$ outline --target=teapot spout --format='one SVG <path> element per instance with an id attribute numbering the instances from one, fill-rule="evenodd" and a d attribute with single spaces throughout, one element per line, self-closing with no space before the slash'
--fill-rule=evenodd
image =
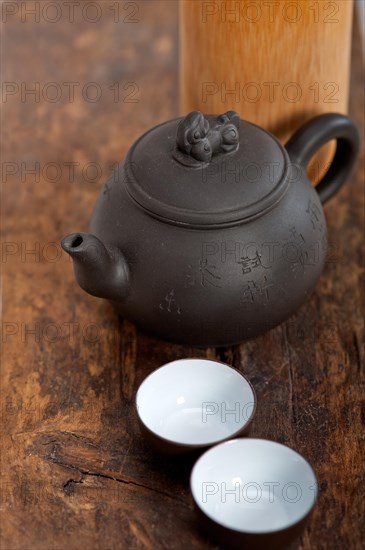
<path id="1" fill-rule="evenodd" d="M 81 288 L 91 295 L 113 301 L 120 301 L 126 296 L 129 286 L 129 270 L 125 258 L 120 249 L 113 245 L 103 244 L 96 236 L 86 233 L 74 233 L 64 237 L 61 243 L 62 248 L 72 257 L 75 275 L 77 281 Z"/>

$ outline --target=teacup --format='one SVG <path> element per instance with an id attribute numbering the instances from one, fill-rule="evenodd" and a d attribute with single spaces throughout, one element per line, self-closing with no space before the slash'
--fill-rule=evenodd
<path id="1" fill-rule="evenodd" d="M 137 414 L 142 432 L 156 450 L 176 454 L 211 446 L 228 439 L 247 434 L 256 410 L 256 399 L 254 390 L 244 375 L 234 368 L 221 362 L 204 359 L 189 359 L 175 360 L 157 369 L 144 380 L 138 390 L 136 397 Z"/>
<path id="2" fill-rule="evenodd" d="M 309 463 L 298 453 L 284 445 L 268 440 L 247 438 L 228 441 L 209 449 L 198 459 L 193 468 L 190 481 L 192 494 L 199 514 L 210 534 L 218 541 L 230 548 L 247 548 L 251 550 L 275 550 L 286 546 L 302 532 L 317 498 L 317 484 L 316 477 Z"/>

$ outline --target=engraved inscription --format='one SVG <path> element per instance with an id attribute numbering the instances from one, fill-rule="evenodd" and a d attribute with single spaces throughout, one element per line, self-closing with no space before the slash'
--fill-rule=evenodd
<path id="1" fill-rule="evenodd" d="M 251 257 L 247 255 L 242 256 L 240 260 L 241 261 L 236 262 L 242 267 L 242 273 L 244 274 L 251 273 L 253 269 L 254 269 L 258 267 L 263 267 L 264 269 L 268 269 L 268 267 L 263 266 L 261 259 L 261 253 L 260 255 L 258 251 L 256 251 L 255 256 Z"/>
<path id="2" fill-rule="evenodd" d="M 194 286 L 199 283 L 202 286 L 213 286 L 221 289 L 221 284 L 218 282 L 221 280 L 221 276 L 217 273 L 217 269 L 215 265 L 209 264 L 207 260 L 204 260 L 200 260 L 197 268 L 190 264 L 189 263 L 189 268 L 192 272 L 187 274 L 186 277 L 187 281 L 186 286 Z"/>
<path id="3" fill-rule="evenodd" d="M 323 233 L 324 229 L 321 212 L 320 208 L 311 200 L 309 200 L 307 205 L 306 212 L 309 215 L 310 219 L 313 229 L 315 229 L 319 228 Z"/>
<path id="4" fill-rule="evenodd" d="M 245 303 L 264 302 L 268 303 L 270 299 L 269 294 L 269 289 L 274 286 L 273 283 L 268 283 L 268 279 L 265 275 L 262 283 L 255 282 L 254 280 L 249 280 L 244 287 L 243 292 L 243 302 Z"/>
<path id="5" fill-rule="evenodd" d="M 159 309 L 165 311 L 169 313 L 176 311 L 178 315 L 181 315 L 182 311 L 180 307 L 176 304 L 175 295 L 175 290 L 173 289 L 164 297 L 164 301 L 159 304 Z"/>
<path id="6" fill-rule="evenodd" d="M 318 261 L 319 257 L 318 243 L 316 243 L 312 246 L 306 248 L 306 241 L 302 233 L 298 232 L 297 227 L 293 226 L 290 229 L 290 240 L 283 249 L 284 253 L 284 259 L 289 263 L 290 269 L 296 279 L 298 275 L 304 275 L 306 266 L 313 266 Z"/>
<path id="7" fill-rule="evenodd" d="M 274 289 L 275 288 L 279 289 L 282 293 L 286 294 L 285 289 L 280 285 L 274 283 L 265 275 L 260 282 L 252 280 L 248 280 L 243 288 L 242 299 L 243 303 L 251 303 L 267 305 L 270 301 L 271 296 Z"/>
<path id="8" fill-rule="evenodd" d="M 293 225 L 290 229 L 290 236 L 292 240 L 296 242 L 299 246 L 301 246 L 306 243 L 305 239 L 302 234 L 303 233 L 298 233 L 297 228 L 294 226 Z"/>

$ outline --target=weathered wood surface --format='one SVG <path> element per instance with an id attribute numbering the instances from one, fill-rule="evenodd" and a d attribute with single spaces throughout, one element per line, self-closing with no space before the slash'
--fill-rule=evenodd
<path id="1" fill-rule="evenodd" d="M 137 387 L 147 374 L 166 361 L 189 356 L 218 357 L 245 372 L 255 387 L 259 404 L 251 435 L 284 442 L 305 455 L 317 471 L 320 487 L 319 501 L 304 536 L 293 545 L 293 550 L 356 550 L 363 547 L 365 507 L 364 441 L 363 298 L 360 284 L 363 279 L 363 156 L 351 181 L 326 208 L 329 230 L 330 252 L 322 278 L 313 296 L 289 322 L 261 337 L 235 348 L 199 350 L 172 345 L 142 334 L 126 321 L 120 323 L 108 304 L 84 294 L 75 283 L 70 260 L 52 245 L 69 231 L 86 229 L 94 200 L 111 166 L 122 158 L 133 140 L 149 127 L 178 113 L 177 8 L 176 2 L 141 2 L 136 23 L 114 22 L 109 2 L 100 2 L 104 14 L 97 23 L 84 22 L 75 8 L 75 23 L 68 22 L 66 13 L 58 23 L 21 21 L 18 13 L 3 25 L 2 79 L 13 84 L 57 82 L 66 94 L 65 82 L 79 82 L 73 103 L 65 96 L 53 103 L 42 94 L 38 103 L 15 92 L 3 101 L 6 136 L 3 142 L 2 168 L 8 171 L 3 177 L 3 238 L 2 255 L 3 293 L 1 410 L 2 416 L 1 545 L 4 550 L 162 548 L 179 550 L 213 548 L 197 526 L 187 483 L 193 459 L 169 460 L 154 456 L 139 435 L 132 403 Z M 363 130 L 363 76 L 358 39 L 353 52 L 351 111 Z M 103 91 L 98 102 L 88 103 L 79 91 L 86 82 L 97 82 Z M 103 174 L 91 181 L 96 173 L 82 174 L 89 162 L 97 163 Z M 37 162 L 41 163 L 39 179 L 23 171 Z M 119 83 L 121 98 L 115 103 L 113 97 L 115 81 Z M 125 95 L 136 90 L 137 103 L 126 102 Z M 65 163 L 76 162 L 73 182 Z M 57 182 L 56 174 L 47 163 L 55 163 L 62 172 Z M 122 90 L 129 81 L 139 86 Z"/>

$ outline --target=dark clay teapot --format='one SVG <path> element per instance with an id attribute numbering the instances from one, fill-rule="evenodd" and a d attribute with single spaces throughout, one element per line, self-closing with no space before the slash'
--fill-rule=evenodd
<path id="1" fill-rule="evenodd" d="M 269 133 L 255 125 L 239 119 L 238 113 L 230 111 L 220 116 L 204 116 L 198 112 L 162 124 L 150 130 L 135 142 L 124 161 L 106 183 L 97 201 L 92 218 L 89 233 L 73 233 L 62 240 L 62 248 L 73 257 L 76 280 L 87 293 L 110 300 L 120 313 L 144 330 L 171 341 L 200 346 L 225 346 L 252 337 L 284 321 L 310 296 L 320 275 L 326 256 L 326 225 L 322 206 L 341 186 L 353 167 L 359 147 L 359 136 L 356 126 L 348 117 L 337 114 L 326 114 L 316 117 L 299 129 L 284 147 Z M 332 138 L 337 140 L 336 153 L 327 173 L 314 189 L 307 177 L 307 165 L 313 154 Z"/>

